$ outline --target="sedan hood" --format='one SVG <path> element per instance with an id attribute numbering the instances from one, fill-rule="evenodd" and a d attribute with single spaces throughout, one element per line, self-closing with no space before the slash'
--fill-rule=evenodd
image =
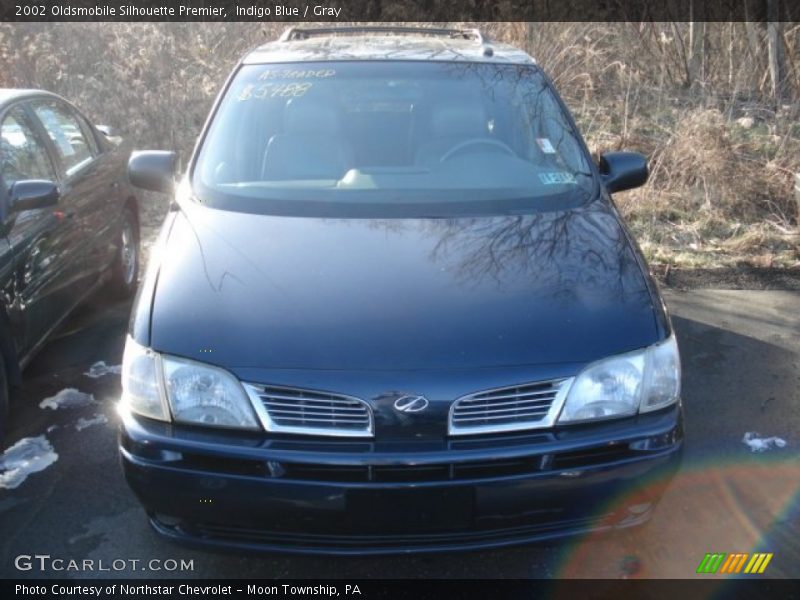
<path id="1" fill-rule="evenodd" d="M 455 219 L 336 219 L 258 215 L 218 210 L 194 204 L 183 207 L 175 219 L 163 252 L 152 308 L 151 344 L 154 349 L 230 368 L 360 370 L 452 369 L 586 362 L 655 343 L 658 334 L 651 297 L 635 255 L 612 209 L 599 201 L 581 208 L 519 216 L 474 217 Z"/>

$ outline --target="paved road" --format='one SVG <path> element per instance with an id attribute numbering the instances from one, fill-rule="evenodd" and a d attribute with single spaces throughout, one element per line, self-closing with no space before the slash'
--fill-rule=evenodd
<path id="1" fill-rule="evenodd" d="M 27 369 L 25 393 L 16 406 L 9 443 L 24 437 L 45 434 L 59 456 L 57 462 L 13 490 L 0 490 L 0 577 L 77 575 L 73 572 L 16 572 L 13 558 L 21 554 L 48 554 L 54 557 L 101 560 L 108 566 L 113 559 L 193 559 L 194 571 L 173 576 L 225 577 L 403 578 L 540 577 L 691 577 L 704 553 L 767 550 L 776 553 L 768 569 L 769 575 L 800 577 L 800 315 L 800 292 L 701 291 L 668 294 L 683 353 L 687 440 L 686 462 L 662 501 L 651 524 L 642 529 L 606 536 L 590 536 L 569 542 L 487 552 L 366 559 L 345 559 L 223 555 L 199 552 L 172 545 L 156 537 L 146 525 L 143 514 L 124 484 L 116 458 L 114 402 L 119 392 L 118 376 L 109 375 L 94 380 L 82 374 L 97 360 L 119 365 L 129 305 L 95 306 L 81 310 Z M 98 404 L 56 411 L 39 408 L 39 401 L 69 386 L 94 395 Z M 786 448 L 753 455 L 741 441 L 747 431 L 786 439 Z M 104 413 L 110 422 L 76 430 L 79 418 L 89 419 Z M 171 575 L 163 572 L 122 571 L 119 575 L 150 577 Z M 109 576 L 98 572 L 81 575 Z"/>

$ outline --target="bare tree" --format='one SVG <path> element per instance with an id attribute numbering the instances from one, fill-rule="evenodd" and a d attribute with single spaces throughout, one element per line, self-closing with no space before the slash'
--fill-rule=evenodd
<path id="1" fill-rule="evenodd" d="M 701 21 L 691 21 L 689 32 L 690 42 L 690 57 L 688 63 L 687 86 L 693 88 L 702 82 L 703 74 L 702 74 L 705 56 L 705 22 Z"/>
<path id="2" fill-rule="evenodd" d="M 778 0 L 766 0 L 768 21 L 767 23 L 768 57 L 771 86 L 771 94 L 774 100 L 779 101 L 784 97 L 788 83 L 783 35 L 783 28 L 780 17 Z"/>

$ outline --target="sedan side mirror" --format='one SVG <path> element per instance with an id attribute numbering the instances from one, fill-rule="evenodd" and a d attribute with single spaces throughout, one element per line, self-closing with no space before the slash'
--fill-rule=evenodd
<path id="1" fill-rule="evenodd" d="M 121 132 L 116 128 L 112 126 L 106 125 L 96 125 L 95 128 L 102 133 L 108 138 L 121 137 Z"/>
<path id="2" fill-rule="evenodd" d="M 15 182 L 11 187 L 10 192 L 10 201 L 9 214 L 30 210 L 55 206 L 58 202 L 60 193 L 57 186 L 54 182 L 46 180 L 24 180 Z"/>
<path id="3" fill-rule="evenodd" d="M 600 172 L 606 188 L 609 193 L 617 192 L 631 189 L 641 186 L 647 181 L 649 174 L 647 160 L 644 155 L 633 152 L 609 152 L 600 156 L 599 165 Z"/>
<path id="4" fill-rule="evenodd" d="M 178 162 L 177 153 L 168 151 L 140 151 L 132 153 L 128 163 L 128 175 L 132 185 L 150 191 L 169 193 L 174 191 L 176 173 L 178 168 Z"/>
<path id="5" fill-rule="evenodd" d="M 112 126 L 106 125 L 96 125 L 95 128 L 104 135 L 105 139 L 111 143 L 118 146 L 123 142 L 122 132 L 116 128 Z"/>

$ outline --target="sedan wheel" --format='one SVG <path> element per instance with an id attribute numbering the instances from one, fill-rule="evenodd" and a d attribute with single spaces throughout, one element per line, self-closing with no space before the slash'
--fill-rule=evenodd
<path id="1" fill-rule="evenodd" d="M 125 208 L 124 219 L 120 232 L 117 254 L 112 269 L 111 287 L 117 297 L 126 298 L 132 296 L 136 289 L 138 281 L 139 261 L 139 239 L 137 222 L 132 208 Z"/>

